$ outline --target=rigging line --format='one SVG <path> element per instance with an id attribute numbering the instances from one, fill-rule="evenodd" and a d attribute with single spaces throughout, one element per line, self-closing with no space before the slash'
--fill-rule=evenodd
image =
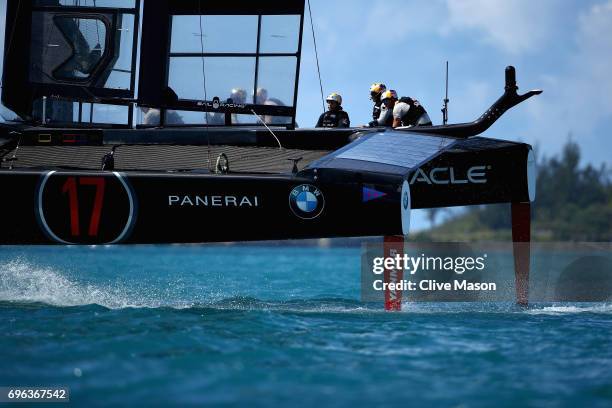
<path id="1" fill-rule="evenodd" d="M 276 140 L 279 146 L 280 150 L 284 149 L 283 148 L 280 141 L 273 131 L 272 131 L 262 119 L 255 111 L 254 109 L 251 109 L 251 111 L 256 118 L 261 122 L 272 135 Z"/>
<path id="2" fill-rule="evenodd" d="M 97 39 L 97 43 L 99 46 L 100 42 L 100 38 L 98 22 L 100 22 L 96 20 L 95 23 L 96 27 Z M 96 4 L 96 0 L 93 0 L 93 4 L 94 8 L 97 7 Z"/>
<path id="3" fill-rule="evenodd" d="M 323 112 L 325 112 L 325 106 L 323 89 L 322 84 L 321 74 L 318 55 L 317 46 L 312 15 L 311 9 L 310 0 L 307 0 L 310 19 L 311 28 L 313 40 L 315 53 L 317 69 L 321 96 Z"/>
<path id="4" fill-rule="evenodd" d="M 208 101 L 207 95 L 206 82 L 205 65 L 203 31 L 202 21 L 201 0 L 198 0 L 199 27 L 200 33 L 199 32 L 201 50 L 202 72 L 203 81 L 204 101 Z M 207 137 L 208 153 L 208 170 L 211 171 L 211 159 L 210 136 L 208 122 L 209 113 L 205 111 L 204 114 L 204 125 L 205 133 Z"/>

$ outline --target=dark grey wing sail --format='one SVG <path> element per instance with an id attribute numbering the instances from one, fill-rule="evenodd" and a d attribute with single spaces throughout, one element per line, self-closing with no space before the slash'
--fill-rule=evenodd
<path id="1" fill-rule="evenodd" d="M 133 101 L 136 75 L 136 46 L 138 38 L 139 0 L 126 1 L 124 7 L 87 7 L 47 1 L 8 1 L 7 6 L 7 18 L 2 100 L 6 106 L 24 118 L 32 118 L 34 107 L 43 97 L 98 103 L 128 104 Z M 62 115 L 71 120 L 76 113 L 71 109 Z"/>
<path id="2" fill-rule="evenodd" d="M 301 52 L 304 0 L 290 0 L 281 2 L 240 0 L 224 3 L 203 1 L 183 2 L 161 0 L 144 3 L 143 33 L 141 48 L 138 105 L 189 112 L 211 112 L 207 117 L 207 125 L 259 125 L 258 120 L 253 111 L 267 124 L 294 127 Z"/>

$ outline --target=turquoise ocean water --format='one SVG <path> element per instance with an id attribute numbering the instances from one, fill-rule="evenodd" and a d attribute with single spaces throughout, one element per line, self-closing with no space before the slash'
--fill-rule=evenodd
<path id="1" fill-rule="evenodd" d="M 172 405 L 225 406 L 310 406 L 355 407 L 400 406 L 511 407 L 608 407 L 612 406 L 612 305 L 604 303 L 536 304 L 524 309 L 509 303 L 408 303 L 401 313 L 384 313 L 381 305 L 360 303 L 360 249 L 268 246 L 152 246 L 42 247 L 0 247 L 0 386 L 41 386 L 64 385 L 71 388 L 71 404 L 84 406 L 121 405 L 165 406 Z"/>

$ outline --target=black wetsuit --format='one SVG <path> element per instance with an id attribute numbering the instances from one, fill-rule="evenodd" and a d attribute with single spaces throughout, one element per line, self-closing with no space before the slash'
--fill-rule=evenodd
<path id="1" fill-rule="evenodd" d="M 348 113 L 339 108 L 338 110 L 332 111 L 328 111 L 322 114 L 317 122 L 316 127 L 331 128 L 338 127 L 343 128 L 350 127 L 350 121 Z"/>
<path id="2" fill-rule="evenodd" d="M 376 101 L 373 107 L 372 118 L 373 116 L 373 121 L 377 121 L 379 119 L 381 111 L 382 101 L 378 100 L 380 101 Z"/>

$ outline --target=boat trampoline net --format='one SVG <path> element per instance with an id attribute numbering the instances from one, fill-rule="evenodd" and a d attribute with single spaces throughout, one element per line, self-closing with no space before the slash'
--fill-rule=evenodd
<path id="1" fill-rule="evenodd" d="M 194 145 L 143 145 L 117 145 L 114 156 L 115 170 L 124 171 L 200 171 L 213 170 L 220 155 L 224 154 L 229 162 L 229 172 L 276 173 L 291 173 L 294 159 L 302 158 L 298 164 L 299 170 L 331 152 L 322 150 L 283 149 L 268 147 L 214 145 L 210 146 Z M 22 146 L 18 148 L 0 150 L 0 156 L 5 159 L 15 156 L 16 160 L 11 161 L 14 169 L 41 168 L 54 168 L 100 170 L 103 156 L 109 152 L 112 146 L 103 146 Z M 2 167 L 9 167 L 9 163 L 2 163 Z"/>

